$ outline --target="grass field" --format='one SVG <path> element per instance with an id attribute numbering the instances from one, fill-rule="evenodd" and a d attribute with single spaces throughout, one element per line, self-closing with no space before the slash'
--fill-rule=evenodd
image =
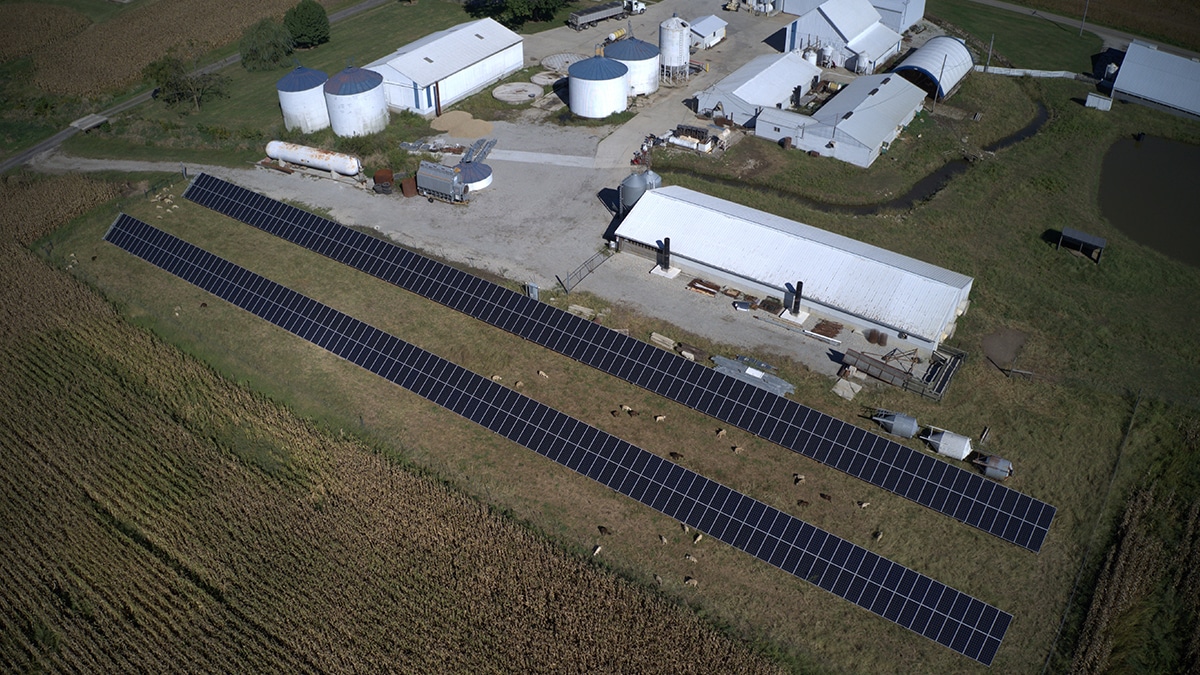
<path id="1" fill-rule="evenodd" d="M 113 194 L 112 187 L 76 177 L 0 188 L 11 209 L 3 215 L 0 346 L 0 401 L 8 413 L 0 419 L 0 495 L 0 670 L 7 672 L 75 671 L 340 672 L 549 672 L 564 666 L 604 672 L 699 671 L 775 672 L 769 661 L 717 632 L 686 609 L 608 573 L 586 556 L 567 554 L 538 534 L 421 472 L 408 470 L 351 435 L 303 420 L 122 319 L 105 300 L 26 249 L 27 239 Z M 90 265 L 81 251 L 66 258 Z"/>
<path id="2" fill-rule="evenodd" d="M 1092 71 L 1091 56 L 1102 51 L 1102 42 L 1096 35 L 1086 32 L 1080 37 L 1078 30 L 1046 20 L 1033 18 L 1027 15 L 982 5 L 968 0 L 929 0 L 926 5 L 926 14 L 948 22 L 974 36 L 976 40 L 971 46 L 976 55 L 976 63 L 984 64 L 992 34 L 995 38 L 992 65 L 999 65 L 994 55 L 999 54 L 1015 67 L 1022 68 L 1088 73 Z"/>
<path id="3" fill-rule="evenodd" d="M 1099 24 L 1149 38 L 1163 41 L 1200 52 L 1200 5 L 1191 0 L 1105 0 L 1093 4 L 1087 3 L 1086 25 Z M 1076 0 L 1012 0 L 1014 4 L 1045 10 L 1066 17 L 1083 19 L 1084 5 Z"/>

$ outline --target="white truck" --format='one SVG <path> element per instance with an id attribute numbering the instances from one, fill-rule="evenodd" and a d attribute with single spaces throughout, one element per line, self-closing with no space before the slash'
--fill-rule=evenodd
<path id="1" fill-rule="evenodd" d="M 617 0 L 577 11 L 570 14 L 568 20 L 568 25 L 578 32 L 596 25 L 601 21 L 612 19 L 622 19 L 632 14 L 636 15 L 644 13 L 646 9 L 645 3 L 638 0 Z"/>

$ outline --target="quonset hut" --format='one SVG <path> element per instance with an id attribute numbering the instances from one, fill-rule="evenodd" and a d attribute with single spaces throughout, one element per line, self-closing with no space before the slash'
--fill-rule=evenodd
<path id="1" fill-rule="evenodd" d="M 321 71 L 300 66 L 287 74 L 277 82 L 277 91 L 286 129 L 290 131 L 298 130 L 304 133 L 312 133 L 330 126 L 329 114 L 323 90 L 323 86 L 328 79 L 327 74 Z"/>
<path id="2" fill-rule="evenodd" d="M 390 121 L 382 87 L 383 78 L 378 73 L 355 67 L 349 67 L 330 78 L 324 85 L 324 92 L 330 123 L 335 134 L 339 136 L 361 136 L 384 130 Z"/>
<path id="3" fill-rule="evenodd" d="M 973 68 L 973 59 L 964 42 L 960 39 L 948 36 L 938 36 L 933 38 L 906 58 L 892 71 L 921 88 L 930 96 L 940 100 L 946 98 L 958 85 Z"/>

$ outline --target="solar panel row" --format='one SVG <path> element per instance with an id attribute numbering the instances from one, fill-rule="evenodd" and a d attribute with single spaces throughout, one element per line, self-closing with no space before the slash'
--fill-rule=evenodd
<path id="1" fill-rule="evenodd" d="M 986 665 L 991 663 L 1012 618 L 1009 614 L 646 451 L 221 258 L 123 213 L 105 234 L 105 240 L 217 296 L 523 446 L 705 533 Z"/>
<path id="2" fill-rule="evenodd" d="M 438 302 L 640 386 L 1032 551 L 1040 550 L 1056 511 L 1053 506 L 893 441 L 685 359 L 392 244 L 203 173 L 183 193 L 190 200 Z"/>

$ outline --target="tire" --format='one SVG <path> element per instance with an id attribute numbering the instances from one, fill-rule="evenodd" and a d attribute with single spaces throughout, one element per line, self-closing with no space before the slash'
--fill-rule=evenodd
<path id="1" fill-rule="evenodd" d="M 435 199 L 433 196 L 428 196 L 427 199 L 429 203 L 434 203 Z"/>

